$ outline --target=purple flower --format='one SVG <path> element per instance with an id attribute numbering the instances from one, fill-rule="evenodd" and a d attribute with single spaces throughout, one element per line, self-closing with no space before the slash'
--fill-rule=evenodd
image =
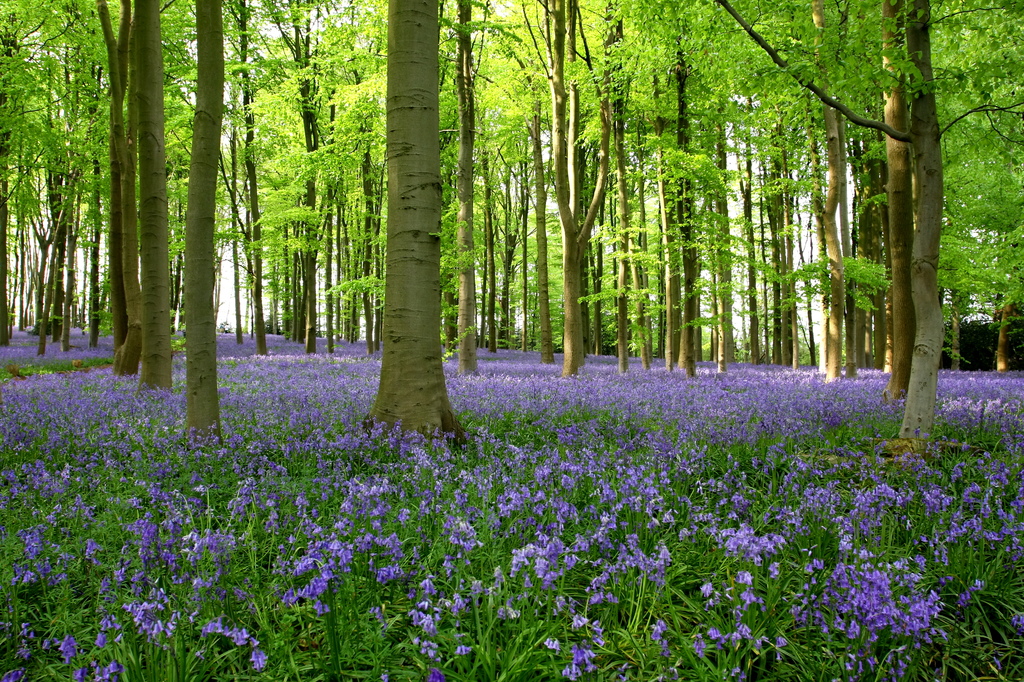
<path id="1" fill-rule="evenodd" d="M 267 662 L 267 656 L 261 649 L 254 648 L 251 655 L 250 660 L 253 666 L 253 669 L 257 671 L 262 671 Z"/>
<path id="2" fill-rule="evenodd" d="M 427 678 L 427 682 L 445 682 L 446 679 L 444 674 L 440 670 L 436 668 L 431 668 Z"/>
<path id="3" fill-rule="evenodd" d="M 61 643 L 59 647 L 59 650 L 63 656 L 65 664 L 70 664 L 71 660 L 78 654 L 77 644 L 73 636 L 67 635 Z"/>

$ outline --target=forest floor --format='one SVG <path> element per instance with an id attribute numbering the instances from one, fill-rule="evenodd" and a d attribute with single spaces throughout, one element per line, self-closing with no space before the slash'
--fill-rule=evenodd
<path id="1" fill-rule="evenodd" d="M 826 384 L 815 370 L 736 365 L 723 374 L 703 363 L 695 380 L 660 369 L 617 374 L 614 358 L 590 358 L 579 378 L 563 379 L 535 353 L 481 351 L 478 374 L 458 377 L 453 360 L 446 367 L 451 402 L 471 437 L 463 448 L 362 425 L 376 390 L 381 360 L 344 343 L 333 354 L 303 355 L 301 346 L 272 336 L 270 357 L 255 357 L 253 343 L 220 335 L 223 443 L 195 445 L 185 439 L 184 357 L 175 358 L 175 391 L 138 391 L 136 378 L 115 378 L 110 370 L 37 372 L 0 388 L 0 681 L 33 680 L 527 680 L 1024 680 L 1024 374 L 942 372 L 936 430 L 921 455 L 893 445 L 902 406 L 881 403 L 885 374 L 863 370 L 859 378 Z M 34 357 L 36 338 L 17 334 L 13 347 L 0 349 L 0 368 L 109 360 L 111 343 Z"/>

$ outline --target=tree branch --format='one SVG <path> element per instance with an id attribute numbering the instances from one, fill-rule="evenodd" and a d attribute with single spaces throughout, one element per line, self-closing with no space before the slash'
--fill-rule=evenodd
<path id="1" fill-rule="evenodd" d="M 715 0 L 715 2 L 725 9 L 761 48 L 767 53 L 774 63 L 784 70 L 788 71 L 799 84 L 817 96 L 819 100 L 843 114 L 847 119 L 856 125 L 881 131 L 894 139 L 905 142 L 912 142 L 909 132 L 900 131 L 883 122 L 861 116 L 853 111 L 848 107 L 830 96 L 816 84 L 791 70 L 789 64 L 731 5 L 729 0 Z"/>
<path id="2" fill-rule="evenodd" d="M 983 105 L 968 110 L 955 118 L 942 129 L 940 133 L 940 137 L 946 133 L 952 126 L 968 116 L 975 113 L 985 112 L 988 113 L 1014 110 L 1024 105 L 1024 101 L 1007 106 Z"/>

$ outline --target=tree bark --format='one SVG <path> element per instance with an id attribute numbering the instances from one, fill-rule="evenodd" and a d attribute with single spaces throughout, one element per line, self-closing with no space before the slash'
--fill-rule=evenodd
<path id="1" fill-rule="evenodd" d="M 472 3 L 468 0 L 458 0 L 457 67 L 457 87 L 459 118 L 458 174 L 456 180 L 456 190 L 458 201 L 457 226 L 458 272 L 458 373 L 476 373 L 477 367 L 476 290 L 473 224 L 474 178 L 473 157 L 475 138 L 475 105 L 472 52 L 472 34 L 470 24 L 472 17 Z"/>
<path id="2" fill-rule="evenodd" d="M 383 330 L 384 348 L 379 389 L 369 418 L 425 434 L 446 433 L 461 441 L 465 435 L 450 406 L 444 377 L 440 337 L 440 245 L 441 197 L 438 104 L 438 0 L 391 0 L 389 4 L 387 74 L 387 132 L 388 188 L 387 269 Z"/>
<path id="3" fill-rule="evenodd" d="M 552 155 L 555 179 L 556 196 L 562 232 L 563 250 L 563 298 L 564 310 L 563 341 L 564 350 L 562 376 L 577 375 L 585 360 L 583 313 L 580 298 L 582 291 L 582 255 L 585 251 L 599 207 L 603 204 L 608 165 L 608 154 L 611 123 L 608 100 L 601 99 L 601 135 L 599 169 L 593 197 L 585 218 L 579 221 L 577 184 L 575 178 L 577 169 L 574 158 L 575 132 L 578 121 L 578 98 L 574 84 L 566 80 L 565 65 L 567 58 L 574 59 L 575 27 L 567 25 L 566 0 L 552 0 L 548 5 L 551 22 L 550 81 L 552 96 Z M 569 19 L 575 18 L 574 12 L 569 12 Z M 566 50 L 567 39 L 571 46 Z"/>
<path id="4" fill-rule="evenodd" d="M 747 244 L 747 268 L 748 314 L 750 318 L 749 334 L 750 356 L 749 362 L 754 365 L 760 364 L 761 354 L 759 337 L 760 333 L 757 300 L 756 261 L 753 224 L 752 183 L 753 178 L 752 165 L 753 154 L 749 137 L 745 140 L 745 163 L 744 174 L 741 180 L 741 192 L 743 199 L 743 206 L 745 233 Z"/>
<path id="5" fill-rule="evenodd" d="M 248 216 L 249 228 L 246 249 L 252 266 L 251 281 L 253 308 L 253 323 L 257 355 L 268 355 L 263 294 L 263 254 L 261 217 L 257 179 L 255 153 L 255 117 L 252 108 L 254 93 L 251 76 L 247 67 L 249 50 L 249 29 L 248 24 L 250 11 L 246 2 L 242 0 L 238 5 L 237 24 L 239 35 L 239 61 L 244 65 L 240 73 L 244 124 L 245 128 L 244 147 L 244 163 L 246 175 L 246 186 L 248 194 Z"/>
<path id="6" fill-rule="evenodd" d="M 688 378 L 696 377 L 696 362 L 699 351 L 697 329 L 699 310 L 696 287 L 699 274 L 699 266 L 694 211 L 693 182 L 688 178 L 683 178 L 677 190 L 676 208 L 682 251 L 683 281 L 682 302 L 682 317 L 680 333 L 679 364 Z M 687 81 L 690 74 L 690 66 L 680 48 L 677 52 L 677 61 L 674 68 L 677 88 L 677 144 L 680 152 L 687 155 L 690 151 L 690 125 Z"/>
<path id="7" fill-rule="evenodd" d="M 129 42 L 131 26 L 131 13 L 130 0 L 122 0 L 120 7 L 119 28 L 115 37 L 107 0 L 97 0 L 97 12 L 100 20 L 107 53 L 108 78 L 110 85 L 110 122 L 109 145 L 110 187 L 108 242 L 107 246 L 110 310 L 115 351 L 123 345 L 127 335 L 128 323 L 123 260 L 123 236 L 125 222 L 133 220 L 126 215 L 134 212 L 134 188 L 130 206 L 123 205 L 124 190 L 122 177 L 125 173 L 124 160 L 126 154 L 124 108 L 127 84 Z"/>
<path id="8" fill-rule="evenodd" d="M 136 200 L 136 132 L 138 128 L 138 110 L 136 94 L 138 87 L 137 63 L 134 34 L 136 30 L 132 21 L 132 28 L 128 32 L 128 67 L 126 100 L 128 115 L 118 152 L 121 170 L 121 202 L 123 211 L 121 260 L 124 276 L 125 308 L 127 312 L 127 325 L 124 343 L 115 351 L 113 373 L 122 376 L 138 374 L 142 347 L 142 298 L 139 271 L 138 214 Z M 122 0 L 122 15 L 130 11 L 130 0 Z"/>
<path id="9" fill-rule="evenodd" d="M 213 295 L 215 274 L 214 237 L 216 206 L 217 165 L 222 121 L 224 69 L 221 0 L 197 0 L 198 76 L 186 219 L 186 260 L 189 264 L 185 277 L 186 359 L 186 427 L 189 435 L 202 439 L 220 440 L 220 421 L 216 357 L 217 329 Z"/>
<path id="10" fill-rule="evenodd" d="M 930 0 L 914 0 L 913 13 L 906 30 L 908 51 L 921 79 L 912 102 L 910 131 L 913 138 L 916 185 L 918 190 L 911 275 L 913 301 L 916 319 L 915 346 L 900 437 L 909 438 L 930 434 L 934 423 L 938 372 L 943 339 L 943 323 L 937 280 L 944 189 L 940 131 L 933 81 L 930 32 L 931 16 Z"/>
<path id="11" fill-rule="evenodd" d="M 886 154 L 888 175 L 887 194 L 891 272 L 891 314 L 892 348 L 891 373 L 882 397 L 888 402 L 904 398 L 909 385 L 914 349 L 916 322 L 911 282 L 914 228 L 913 187 L 910 143 L 886 136 Z M 889 55 L 890 51 L 902 48 L 904 40 L 904 17 L 903 0 L 884 0 L 883 5 L 883 64 L 893 75 L 894 86 L 885 95 L 884 121 L 898 130 L 907 131 L 910 127 L 905 91 L 905 80 Z"/>
<path id="12" fill-rule="evenodd" d="M 541 104 L 538 98 L 535 104 L 530 129 L 530 135 L 532 140 L 535 187 L 534 202 L 535 228 L 537 247 L 538 317 L 539 319 L 541 364 L 554 364 L 552 331 L 550 309 L 547 232 L 547 188 L 545 180 L 545 168 L 541 137 Z"/>
<path id="13" fill-rule="evenodd" d="M 159 0 L 136 0 L 134 27 L 138 78 L 137 97 L 139 117 L 138 132 L 140 205 L 139 209 L 141 270 L 141 360 L 140 387 L 170 389 L 172 382 L 171 376 L 169 239 L 164 130 L 164 79 Z"/>

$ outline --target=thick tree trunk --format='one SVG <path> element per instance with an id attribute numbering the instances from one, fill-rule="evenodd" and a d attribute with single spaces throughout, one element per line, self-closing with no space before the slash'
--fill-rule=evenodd
<path id="1" fill-rule="evenodd" d="M 197 0 L 198 76 L 186 219 L 186 260 L 189 264 L 185 275 L 186 361 L 186 427 L 190 437 L 220 439 L 220 422 L 216 358 L 216 312 L 213 299 L 215 265 L 214 256 L 214 233 L 216 210 L 217 162 L 221 132 L 224 71 L 221 0 Z"/>
<path id="2" fill-rule="evenodd" d="M 477 371 L 476 290 L 473 227 L 474 179 L 473 156 L 475 137 L 475 112 L 471 32 L 472 6 L 470 0 L 458 0 L 458 27 L 457 86 L 459 117 L 459 135 L 458 172 L 456 180 L 456 191 L 458 200 L 457 235 L 459 284 L 458 299 L 458 373 L 473 373 Z"/>
<path id="3" fill-rule="evenodd" d="M 911 275 L 913 301 L 916 319 L 915 346 L 903 420 L 900 432 L 902 439 L 931 433 L 934 422 L 938 371 L 944 333 L 937 278 L 942 219 L 944 186 L 940 135 L 931 61 L 930 25 L 932 20 L 929 0 L 914 0 L 913 19 L 907 23 L 907 46 L 914 65 L 921 77 L 912 105 L 910 131 L 913 138 L 917 202 Z"/>
<path id="4" fill-rule="evenodd" d="M 387 231 L 387 269 L 384 322 L 384 349 L 379 390 L 369 418 L 425 434 L 444 433 L 461 440 L 465 436 L 450 406 L 444 378 L 440 337 L 440 242 L 441 200 L 438 102 L 438 0 L 393 0 L 389 1 L 387 91 L 388 226 Z"/>
<path id="5" fill-rule="evenodd" d="M 137 95 L 139 118 L 138 133 L 140 206 L 139 210 L 141 269 L 141 362 L 140 387 L 170 389 L 172 382 L 171 372 L 169 240 L 165 153 L 164 144 L 164 79 L 159 0 L 137 0 L 134 24 L 138 82 Z"/>

